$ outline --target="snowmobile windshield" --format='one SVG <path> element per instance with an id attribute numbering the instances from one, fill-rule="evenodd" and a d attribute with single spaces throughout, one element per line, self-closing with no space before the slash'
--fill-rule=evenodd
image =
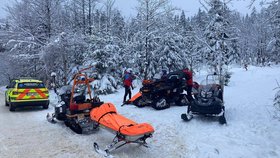
<path id="1" fill-rule="evenodd" d="M 206 80 L 203 80 L 200 85 L 200 89 L 204 91 L 210 91 L 211 88 L 213 83 L 206 82 Z"/>
<path id="2" fill-rule="evenodd" d="M 218 81 L 214 79 L 205 79 L 207 80 L 203 80 L 201 81 L 201 85 L 207 86 L 206 85 L 218 84 Z"/>
<path id="3" fill-rule="evenodd" d="M 59 95 L 66 94 L 70 94 L 71 92 L 71 88 L 73 88 L 69 85 L 65 86 L 63 86 L 59 89 L 58 93 Z"/>
<path id="4" fill-rule="evenodd" d="M 200 85 L 202 86 L 200 88 L 204 91 L 210 91 L 214 84 L 215 85 L 219 83 L 219 81 L 215 78 L 213 77 L 209 78 L 211 77 L 207 77 L 207 79 L 202 80 Z"/>
<path id="5" fill-rule="evenodd" d="M 75 95 L 81 95 L 85 94 L 86 89 L 86 85 L 84 85 L 80 84 L 82 85 L 77 85 L 74 90 Z"/>

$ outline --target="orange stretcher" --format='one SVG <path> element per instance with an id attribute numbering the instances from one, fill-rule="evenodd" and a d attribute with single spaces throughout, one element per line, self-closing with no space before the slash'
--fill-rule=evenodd
<path id="1" fill-rule="evenodd" d="M 113 140 L 112 144 L 108 145 L 107 149 L 105 149 L 105 152 L 108 153 L 126 144 L 131 143 L 135 143 L 146 146 L 146 139 L 152 136 L 154 129 L 151 125 L 147 123 L 143 123 L 139 124 L 117 113 L 117 111 L 115 107 L 112 103 L 104 103 L 102 105 L 91 110 L 90 115 L 91 119 L 96 122 L 101 126 L 117 135 L 115 137 Z M 94 146 L 98 153 L 99 146 L 95 142 Z M 118 142 L 122 142 L 122 144 L 117 146 Z"/>

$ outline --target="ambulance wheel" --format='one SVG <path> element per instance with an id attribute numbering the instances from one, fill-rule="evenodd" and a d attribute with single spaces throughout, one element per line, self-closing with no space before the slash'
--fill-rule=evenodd
<path id="1" fill-rule="evenodd" d="M 47 102 L 44 106 L 43 104 L 43 109 L 48 109 L 49 107 L 49 102 Z"/>
<path id="2" fill-rule="evenodd" d="M 14 112 L 16 108 L 14 104 L 13 106 L 13 103 L 10 102 L 9 105 L 9 111 L 13 112 L 13 110 Z"/>
<path id="3" fill-rule="evenodd" d="M 6 99 L 6 95 L 5 97 L 5 106 L 9 106 L 9 105 Z"/>

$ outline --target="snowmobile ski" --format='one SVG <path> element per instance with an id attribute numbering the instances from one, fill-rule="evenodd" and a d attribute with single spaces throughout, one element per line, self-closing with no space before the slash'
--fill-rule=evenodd
<path id="1" fill-rule="evenodd" d="M 225 119 L 224 113 L 223 115 L 219 117 L 219 123 L 222 125 L 227 124 L 226 117 Z"/>
<path id="2" fill-rule="evenodd" d="M 193 117 L 193 115 L 182 114 L 181 116 L 181 120 L 182 119 L 185 121 L 190 121 Z"/>
<path id="3" fill-rule="evenodd" d="M 107 158 L 113 158 L 113 156 L 109 154 L 108 150 L 104 150 L 100 149 L 98 144 L 95 142 L 94 141 L 93 147 L 94 145 L 94 150 L 100 155 Z"/>
<path id="4" fill-rule="evenodd" d="M 50 116 L 49 112 L 46 117 L 48 122 L 52 123 L 54 123 L 52 124 L 57 123 L 54 118 L 55 118 L 54 114 L 51 114 Z"/>

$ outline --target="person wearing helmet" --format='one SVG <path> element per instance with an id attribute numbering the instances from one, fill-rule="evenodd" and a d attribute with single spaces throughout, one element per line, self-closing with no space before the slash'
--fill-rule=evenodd
<path id="1" fill-rule="evenodd" d="M 124 102 L 125 104 L 127 95 L 129 95 L 129 99 L 131 99 L 131 87 L 133 90 L 132 82 L 135 78 L 136 77 L 132 74 L 132 70 L 133 69 L 129 68 L 125 71 L 124 78 L 124 79 L 123 83 L 125 88 L 125 92 L 123 100 L 123 104 Z"/>

